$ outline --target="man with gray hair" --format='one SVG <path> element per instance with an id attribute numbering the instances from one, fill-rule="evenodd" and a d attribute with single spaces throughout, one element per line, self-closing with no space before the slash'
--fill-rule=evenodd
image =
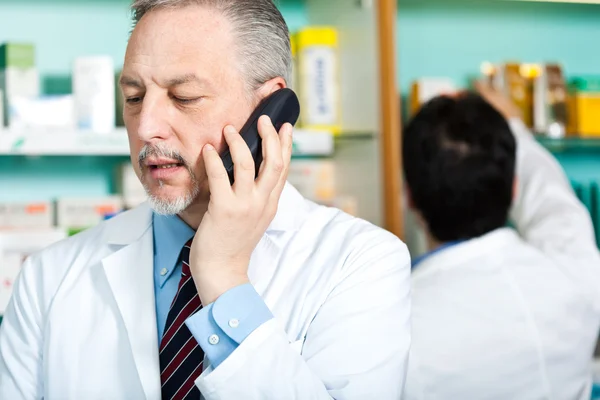
<path id="1" fill-rule="evenodd" d="M 251 152 L 238 132 L 260 100 L 287 86 L 291 63 L 288 28 L 272 0 L 136 0 L 133 5 L 135 24 L 128 46 L 120 82 L 125 101 L 124 119 L 128 133 L 133 166 L 149 197 L 146 203 L 29 257 L 24 264 L 0 330 L 0 398 L 5 399 L 278 399 L 398 399 L 402 397 L 410 338 L 409 255 L 403 243 L 389 232 L 343 212 L 308 201 L 286 182 L 292 147 L 292 127 L 287 123 L 277 131 L 266 115 L 258 121 L 264 158 L 257 177 Z M 235 180 L 232 186 L 220 155 L 228 147 L 235 166 Z"/>

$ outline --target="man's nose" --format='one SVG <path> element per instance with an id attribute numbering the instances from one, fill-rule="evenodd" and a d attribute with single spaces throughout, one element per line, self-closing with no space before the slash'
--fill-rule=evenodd
<path id="1" fill-rule="evenodd" d="M 146 95 L 143 100 L 142 107 L 139 119 L 138 133 L 139 139 L 145 142 L 150 142 L 156 140 L 166 139 L 170 134 L 170 126 L 168 122 L 168 104 L 158 96 L 152 96 Z"/>

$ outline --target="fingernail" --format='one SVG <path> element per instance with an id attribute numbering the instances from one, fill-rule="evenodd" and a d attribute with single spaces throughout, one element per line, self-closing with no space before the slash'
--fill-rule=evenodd
<path id="1" fill-rule="evenodd" d="M 230 125 L 227 125 L 225 128 L 225 133 L 232 134 L 236 133 L 236 131 L 234 127 Z"/>
<path id="2" fill-rule="evenodd" d="M 208 151 L 213 151 L 216 149 L 210 144 L 206 144 L 204 147 L 205 150 Z"/>

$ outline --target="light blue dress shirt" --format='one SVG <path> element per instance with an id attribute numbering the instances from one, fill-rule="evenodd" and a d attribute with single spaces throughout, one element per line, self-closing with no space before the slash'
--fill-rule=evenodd
<path id="1" fill-rule="evenodd" d="M 245 284 L 232 289 L 222 295 L 214 302 L 203 308 L 185 321 L 192 334 L 204 351 L 214 369 L 232 354 L 236 348 L 258 327 L 273 317 L 269 309 L 251 284 Z M 182 265 L 179 257 L 184 244 L 195 235 L 195 231 L 178 217 L 153 214 L 154 260 L 154 284 L 156 304 L 157 326 L 159 345 L 164 329 L 171 304 L 176 293 L 181 276 Z"/>

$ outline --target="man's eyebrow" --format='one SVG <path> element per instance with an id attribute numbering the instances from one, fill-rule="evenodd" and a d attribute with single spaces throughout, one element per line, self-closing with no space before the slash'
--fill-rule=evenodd
<path id="1" fill-rule="evenodd" d="M 134 78 L 126 76 L 121 76 L 119 82 L 121 86 L 125 86 L 137 88 L 141 89 L 143 87 L 142 83 L 138 80 Z"/>
<path id="2" fill-rule="evenodd" d="M 194 82 L 194 83 L 198 83 L 204 86 L 209 86 L 208 81 L 200 78 L 194 74 L 192 73 L 172 78 L 166 81 L 166 87 L 172 87 L 181 85 Z"/>

